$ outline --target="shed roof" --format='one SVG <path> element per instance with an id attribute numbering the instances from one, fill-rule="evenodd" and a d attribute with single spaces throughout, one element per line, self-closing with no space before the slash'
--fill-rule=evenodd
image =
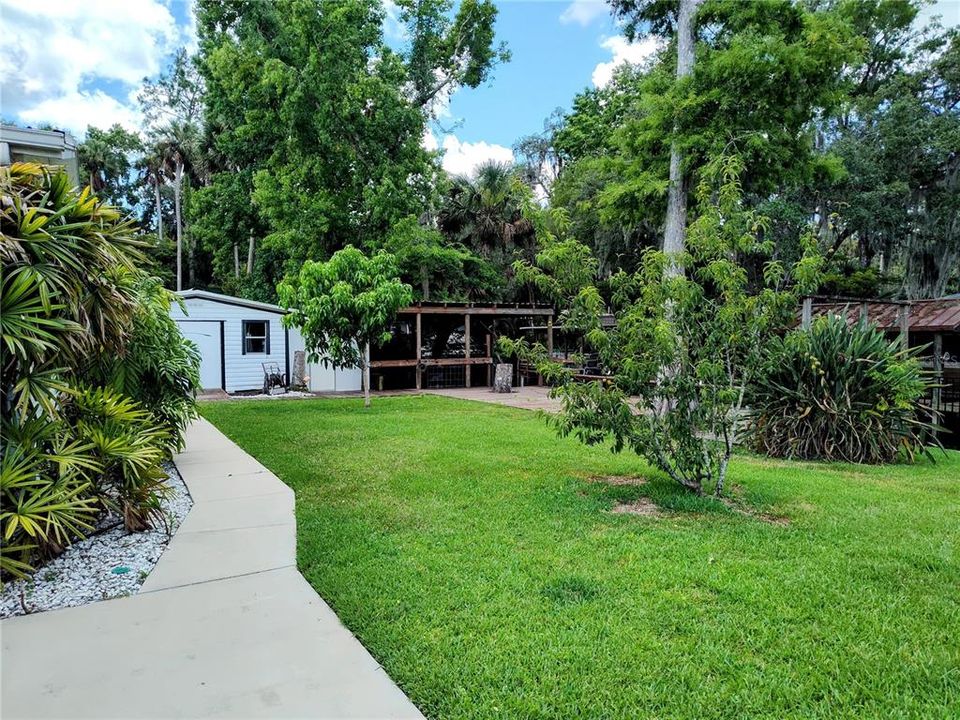
<path id="1" fill-rule="evenodd" d="M 910 309 L 909 328 L 911 332 L 947 332 L 960 330 L 960 297 L 944 297 L 935 299 L 917 300 L 907 303 Z M 867 303 L 867 315 L 869 322 L 884 330 L 899 330 L 899 309 L 906 303 L 876 301 Z M 845 316 L 848 322 L 858 322 L 861 302 L 853 300 L 827 302 L 815 302 L 813 306 L 813 316 L 820 316 L 831 312 Z"/>
<path id="2" fill-rule="evenodd" d="M 281 307 L 273 304 L 265 303 L 203 290 L 189 289 L 176 293 L 182 298 L 186 300 L 193 299 L 201 299 L 224 304 L 250 308 L 278 314 L 287 314 L 288 311 Z"/>

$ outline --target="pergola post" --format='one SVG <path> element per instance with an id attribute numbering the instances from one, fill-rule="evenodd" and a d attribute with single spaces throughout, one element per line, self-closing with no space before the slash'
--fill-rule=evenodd
<path id="1" fill-rule="evenodd" d="M 935 424 L 939 425 L 941 421 L 941 412 L 942 391 L 941 387 L 943 379 L 943 356 L 942 333 L 938 332 L 934 334 L 933 347 L 933 356 L 934 384 L 932 391 L 932 419 Z M 934 438 L 937 438 L 937 430 L 934 428 Z"/>
<path id="2" fill-rule="evenodd" d="M 486 357 L 488 358 L 486 374 L 487 386 L 491 386 L 492 353 L 491 355 L 492 345 L 491 336 L 488 332 L 486 335 Z"/>
<path id="3" fill-rule="evenodd" d="M 467 362 L 465 366 L 465 388 L 471 388 L 471 371 L 472 367 L 470 363 L 471 355 L 471 337 L 470 314 L 468 313 L 464 315 L 464 333 L 465 359 Z"/>
<path id="4" fill-rule="evenodd" d="M 421 366 L 422 352 L 422 315 L 418 312 L 415 317 L 416 317 L 416 359 L 417 363 L 415 372 L 416 378 L 416 389 L 421 391 L 422 385 L 422 370 Z"/>

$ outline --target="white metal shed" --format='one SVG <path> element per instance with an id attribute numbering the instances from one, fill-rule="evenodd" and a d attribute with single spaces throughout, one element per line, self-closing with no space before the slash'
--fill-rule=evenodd
<path id="1" fill-rule="evenodd" d="M 304 342 L 298 330 L 284 328 L 281 319 L 286 311 L 279 306 L 211 292 L 191 289 L 179 293 L 186 310 L 172 302 L 170 313 L 179 326 L 183 335 L 197 345 L 201 354 L 201 386 L 205 389 L 221 389 L 229 393 L 262 389 L 263 383 L 263 363 L 276 363 L 289 380 L 296 350 L 304 350 Z M 308 364 L 309 388 L 313 391 L 350 391 L 362 389 L 360 369 L 334 370 L 319 364 Z"/>

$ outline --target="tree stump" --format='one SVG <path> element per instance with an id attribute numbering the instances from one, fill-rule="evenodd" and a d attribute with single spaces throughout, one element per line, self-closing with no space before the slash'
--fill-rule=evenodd
<path id="1" fill-rule="evenodd" d="M 305 352 L 297 349 L 294 354 L 292 377 L 290 383 L 293 388 L 306 388 L 305 367 Z"/>
<path id="2" fill-rule="evenodd" d="M 495 373 L 493 387 L 493 392 L 500 393 L 508 393 L 512 392 L 512 382 L 513 368 L 511 364 L 502 363 L 495 366 Z"/>

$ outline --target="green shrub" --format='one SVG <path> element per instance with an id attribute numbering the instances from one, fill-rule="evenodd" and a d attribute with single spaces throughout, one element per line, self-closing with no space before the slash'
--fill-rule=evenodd
<path id="1" fill-rule="evenodd" d="M 3 453 L 0 459 L 0 528 L 2 532 L 2 545 L 0 549 L 0 572 L 20 576 L 31 569 L 30 561 L 35 557 L 45 558 L 55 555 L 77 537 L 92 529 L 99 507 L 91 492 L 90 474 L 97 474 L 102 467 L 91 454 L 91 445 L 72 438 L 63 422 L 51 422 L 44 418 L 32 418 L 20 423 L 13 417 L 3 423 Z"/>
<path id="2" fill-rule="evenodd" d="M 121 514 L 128 530 L 142 530 L 159 519 L 164 460 L 181 441 L 183 429 L 193 412 L 199 360 L 195 349 L 186 344 L 167 315 L 170 295 L 138 269 L 145 262 L 136 227 L 89 193 L 72 188 L 65 174 L 36 164 L 18 163 L 0 170 L 0 252 L 4 270 L 0 290 L 0 329 L 2 336 L 0 487 L 0 575 L 23 575 L 37 561 L 55 554 L 91 530 L 98 515 L 108 508 Z"/>
<path id="3" fill-rule="evenodd" d="M 165 430 L 169 450 L 180 450 L 183 446 L 184 432 L 190 420 L 196 416 L 196 397 L 200 384 L 199 373 L 200 353 L 193 343 L 183 338 L 178 326 L 169 314 L 170 304 L 174 302 L 182 303 L 178 296 L 165 289 L 158 278 L 142 275 L 133 282 L 137 301 L 134 308 L 132 327 L 122 355 L 102 357 L 102 366 L 99 370 L 99 379 L 148 408 L 154 420 Z"/>
<path id="4" fill-rule="evenodd" d="M 771 342 L 766 354 L 764 369 L 751 393 L 750 427 L 755 448 L 773 457 L 832 460 L 860 463 L 886 463 L 902 457 L 911 459 L 923 449 L 930 425 L 922 421 L 919 402 L 929 385 L 914 350 L 904 350 L 873 327 L 849 326 L 843 319 L 831 316 L 816 319 L 809 330 L 796 330 Z"/>
<path id="5" fill-rule="evenodd" d="M 91 478 L 93 493 L 102 508 L 115 511 L 121 515 L 127 531 L 142 531 L 152 526 L 153 521 L 163 521 L 160 498 L 165 489 L 163 482 L 167 476 L 162 467 L 169 441 L 169 431 L 155 422 L 152 414 L 135 401 L 110 388 L 82 388 L 71 393 L 62 403 L 63 413 L 75 438 L 89 448 L 90 455 L 96 462 L 98 470 Z"/>

